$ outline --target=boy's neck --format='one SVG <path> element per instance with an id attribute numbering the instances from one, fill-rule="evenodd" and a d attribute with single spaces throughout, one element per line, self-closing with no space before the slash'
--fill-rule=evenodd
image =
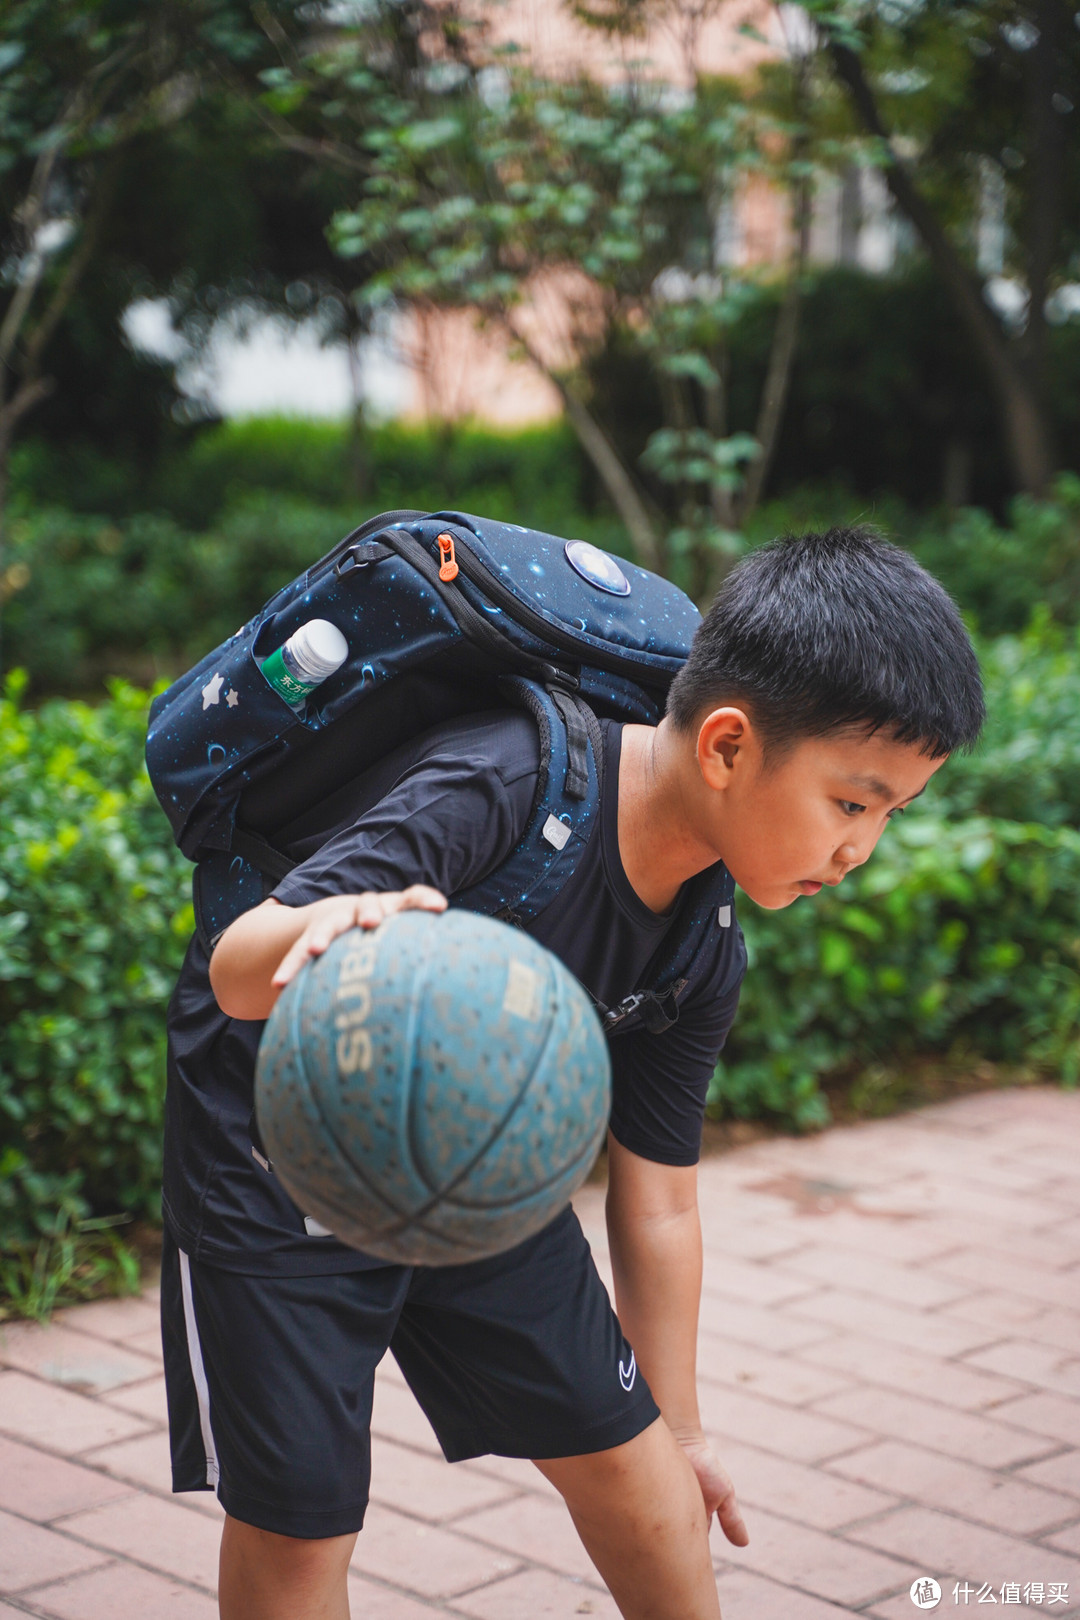
<path id="1" fill-rule="evenodd" d="M 656 726 L 626 725 L 622 728 L 618 806 L 618 842 L 623 868 L 632 888 L 647 907 L 659 913 L 669 910 L 684 883 L 720 858 L 717 851 L 695 835 L 690 786 L 685 778 L 686 750 L 677 746 L 668 722 Z"/>

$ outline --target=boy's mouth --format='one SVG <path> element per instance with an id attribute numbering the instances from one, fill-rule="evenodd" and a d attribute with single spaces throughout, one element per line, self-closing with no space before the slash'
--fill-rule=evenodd
<path id="1" fill-rule="evenodd" d="M 801 880 L 797 885 L 801 893 L 810 896 L 818 894 L 824 885 L 821 881 L 815 880 Z"/>

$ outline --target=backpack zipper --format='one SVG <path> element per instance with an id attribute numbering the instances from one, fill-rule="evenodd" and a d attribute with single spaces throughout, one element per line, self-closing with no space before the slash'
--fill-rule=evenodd
<path id="1" fill-rule="evenodd" d="M 449 590 L 425 545 L 403 529 L 389 529 L 377 537 L 414 567 L 438 593 L 447 598 L 450 609 L 464 635 L 519 671 L 525 666 L 541 683 L 564 682 L 574 688 L 578 685 L 577 678 L 540 657 L 515 647 L 508 637 L 498 630 L 457 590 Z"/>
<path id="2" fill-rule="evenodd" d="M 450 554 L 456 565 L 455 569 L 538 638 L 549 643 L 560 651 L 570 653 L 577 662 L 586 662 L 598 668 L 627 677 L 627 663 L 633 661 L 630 654 L 621 657 L 590 646 L 586 648 L 568 633 L 554 626 L 536 610 L 528 606 L 479 560 L 464 541 L 460 552 L 454 550 L 452 538 Z M 650 685 L 643 670 L 639 675 L 634 673 L 641 684 Z M 444 536 L 440 534 L 438 542 L 441 551 Z"/>

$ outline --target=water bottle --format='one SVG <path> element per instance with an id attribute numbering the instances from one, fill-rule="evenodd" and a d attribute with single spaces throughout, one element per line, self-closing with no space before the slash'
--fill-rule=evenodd
<path id="1" fill-rule="evenodd" d="M 339 629 L 325 619 L 314 619 L 300 626 L 281 647 L 270 654 L 261 664 L 261 672 L 275 691 L 291 706 L 300 707 L 313 690 L 341 666 L 348 655 L 348 643 Z"/>

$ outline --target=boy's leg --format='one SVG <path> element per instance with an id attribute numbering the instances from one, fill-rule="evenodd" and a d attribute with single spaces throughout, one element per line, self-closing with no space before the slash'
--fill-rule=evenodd
<path id="1" fill-rule="evenodd" d="M 347 1581 L 348 1562 L 356 1539 L 356 1533 L 318 1540 L 300 1539 L 264 1531 L 227 1515 L 223 1533 L 220 1558 L 219 1599 L 221 1620 L 350 1620 Z"/>
<path id="2" fill-rule="evenodd" d="M 632 1357 L 574 1212 L 568 1208 L 550 1226 L 509 1253 L 462 1267 L 415 1271 L 391 1347 L 451 1461 L 491 1452 L 530 1458 L 564 1496 L 584 1543 L 628 1620 L 718 1620 L 720 1613 L 708 1548 L 708 1528 L 702 1491 L 690 1462 L 663 1421 L 642 1376 L 632 1373 Z"/>
<path id="3" fill-rule="evenodd" d="M 375 1369 L 393 1331 L 408 1284 L 408 1268 L 384 1267 L 364 1272 L 303 1277 L 258 1277 L 228 1272 L 187 1259 L 167 1234 L 163 1254 L 161 1301 L 175 1491 L 215 1488 L 226 1514 L 220 1561 L 220 1601 L 223 1620 L 347 1620 L 347 1566 L 368 1497 L 371 1401 Z"/>
<path id="4" fill-rule="evenodd" d="M 634 1439 L 609 1450 L 568 1458 L 537 1460 L 535 1465 L 562 1494 L 582 1540 L 626 1620 L 719 1620 L 720 1610 L 708 1542 L 708 1528 L 700 1486 L 687 1458 L 661 1418 Z"/>

